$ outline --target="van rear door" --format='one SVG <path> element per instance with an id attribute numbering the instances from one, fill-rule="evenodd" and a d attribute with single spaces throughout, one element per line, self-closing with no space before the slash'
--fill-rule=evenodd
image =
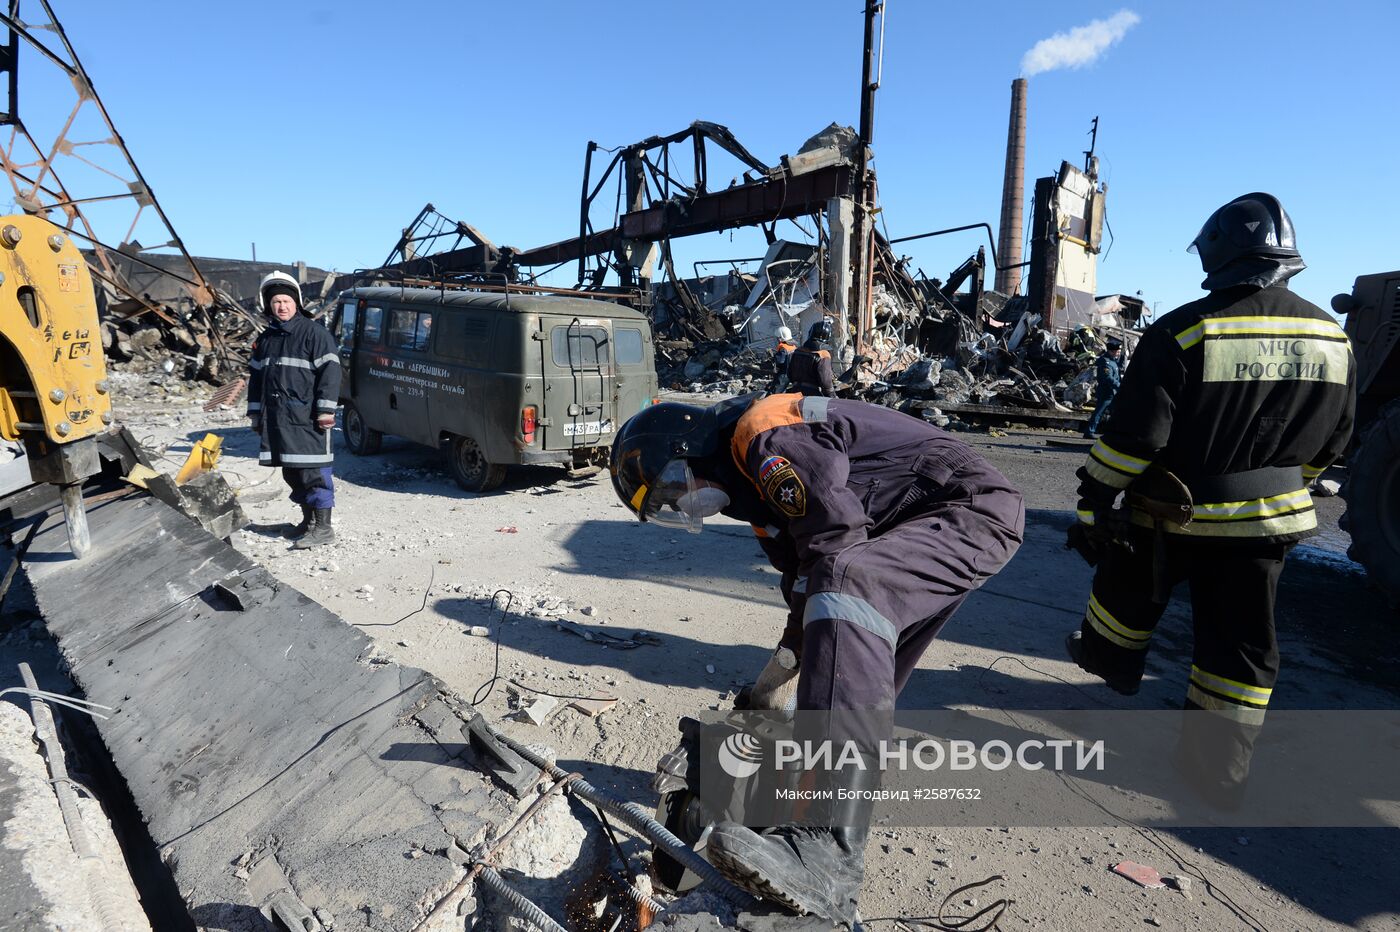
<path id="1" fill-rule="evenodd" d="M 613 350 L 612 357 L 615 381 L 614 394 L 617 399 L 616 419 L 623 423 L 650 404 L 656 392 L 656 382 L 653 372 L 653 349 L 649 329 L 644 322 L 618 319 L 613 321 Z"/>
<path id="2" fill-rule="evenodd" d="M 545 383 L 545 411 L 540 412 L 544 433 L 542 444 L 545 450 L 583 449 L 610 444 L 617 427 L 615 405 L 610 387 L 613 371 L 613 351 L 610 321 L 606 319 L 541 315 L 541 370 Z"/>

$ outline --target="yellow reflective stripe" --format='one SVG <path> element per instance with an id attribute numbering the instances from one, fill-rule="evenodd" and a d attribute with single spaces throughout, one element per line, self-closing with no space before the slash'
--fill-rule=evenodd
<path id="1" fill-rule="evenodd" d="M 1085 616 L 1086 620 L 1097 635 L 1120 647 L 1130 650 L 1145 650 L 1149 647 L 1148 642 L 1142 641 L 1135 641 L 1121 637 L 1109 628 L 1091 612 L 1087 612 Z"/>
<path id="2" fill-rule="evenodd" d="M 635 513 L 640 514 L 644 500 L 648 491 L 648 486 L 643 483 L 638 489 L 630 501 L 631 508 Z"/>
<path id="3" fill-rule="evenodd" d="M 1304 478 L 1310 480 L 1317 477 L 1327 469 L 1327 466 L 1320 466 L 1304 465 L 1302 468 L 1302 474 Z"/>
<path id="4" fill-rule="evenodd" d="M 1093 511 L 1089 510 L 1076 510 L 1076 516 L 1079 523 L 1091 526 L 1095 524 L 1095 516 Z"/>
<path id="5" fill-rule="evenodd" d="M 1223 717 L 1246 725 L 1262 725 L 1267 711 L 1263 708 L 1235 704 L 1207 692 L 1193 684 L 1188 684 L 1187 699 L 1199 706 Z"/>
<path id="6" fill-rule="evenodd" d="M 1117 450 L 1111 447 L 1100 438 L 1090 449 L 1090 456 L 1098 460 L 1105 465 L 1118 470 L 1135 476 L 1142 473 L 1150 464 L 1150 460 L 1135 457 Z"/>
<path id="7" fill-rule="evenodd" d="M 1252 685 L 1210 673 L 1193 664 L 1191 670 L 1191 680 L 1202 688 L 1251 705 L 1266 706 L 1271 698 L 1272 689 Z"/>
<path id="8" fill-rule="evenodd" d="M 1093 478 L 1102 483 L 1115 489 L 1124 489 L 1137 477 L 1123 474 L 1106 466 L 1090 456 L 1085 463 L 1086 472 Z"/>
<path id="9" fill-rule="evenodd" d="M 1348 342 L 1345 332 L 1334 322 L 1309 318 L 1258 316 L 1244 317 L 1214 318 L 1200 321 L 1191 327 L 1175 335 L 1175 339 L 1183 350 L 1199 344 L 1205 336 L 1243 335 L 1316 336 Z"/>
<path id="10" fill-rule="evenodd" d="M 1272 334 L 1293 336 L 1308 335 L 1330 337 L 1345 341 L 1347 337 L 1344 331 L 1334 322 L 1309 318 L 1261 316 L 1208 318 L 1199 324 L 1207 336 L 1240 334 L 1245 335 Z"/>
<path id="11" fill-rule="evenodd" d="M 1194 519 L 1204 521 L 1225 521 L 1277 516 L 1296 512 L 1312 505 L 1312 499 L 1306 488 L 1261 499 L 1221 503 L 1202 503 L 1193 506 Z"/>
<path id="12" fill-rule="evenodd" d="M 1175 338 L 1182 349 L 1188 349 L 1198 343 L 1203 339 L 1204 333 L 1203 322 L 1199 322 L 1190 328 L 1177 334 Z"/>
<path id="13" fill-rule="evenodd" d="M 1089 615 L 1096 617 L 1106 626 L 1122 637 L 1135 642 L 1144 642 L 1151 639 L 1152 631 L 1144 631 L 1130 628 L 1120 622 L 1102 606 L 1095 595 L 1091 593 L 1089 601 Z"/>
<path id="14" fill-rule="evenodd" d="M 1260 538 L 1294 534 L 1312 530 L 1317 527 L 1316 511 L 1310 507 L 1307 510 L 1260 519 L 1242 520 L 1197 520 L 1184 527 L 1170 522 L 1165 523 L 1164 529 L 1170 534 L 1188 537 Z M 1149 528 L 1154 527 L 1151 518 L 1135 510 L 1130 517 L 1134 525 Z"/>

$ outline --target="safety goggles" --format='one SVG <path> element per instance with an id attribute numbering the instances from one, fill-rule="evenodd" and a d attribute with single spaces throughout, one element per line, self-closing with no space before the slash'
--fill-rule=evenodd
<path id="1" fill-rule="evenodd" d="M 726 493 L 716 485 L 695 478 L 687 460 L 679 458 L 667 462 L 646 496 L 641 517 L 643 521 L 652 521 L 662 526 L 682 529 L 697 534 L 701 532 L 704 518 L 717 514 L 731 502 Z"/>

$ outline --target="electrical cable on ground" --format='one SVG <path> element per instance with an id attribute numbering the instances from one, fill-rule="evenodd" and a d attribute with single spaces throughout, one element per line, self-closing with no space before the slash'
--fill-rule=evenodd
<path id="1" fill-rule="evenodd" d="M 494 634 L 495 649 L 492 676 L 476 690 L 471 701 L 472 705 L 479 705 L 490 696 L 497 681 L 501 679 L 500 670 L 500 655 L 505 617 L 514 601 L 514 595 L 510 590 L 500 589 L 492 594 L 492 605 L 496 604 L 496 597 L 504 593 L 508 598 L 501 611 Z M 586 696 L 555 693 L 524 685 L 514 679 L 506 678 L 506 683 L 529 692 L 557 699 L 575 701 L 573 700 L 616 701 L 618 697 L 610 696 Z"/>
<path id="2" fill-rule="evenodd" d="M 354 623 L 356 627 L 383 627 L 394 626 L 421 612 L 425 609 L 435 578 L 435 565 L 430 568 L 430 580 L 424 591 L 422 603 L 418 608 L 392 622 L 382 623 Z"/>
<path id="3" fill-rule="evenodd" d="M 491 594 L 492 605 L 496 604 L 497 595 L 505 594 L 507 598 L 505 603 L 500 610 L 500 616 L 497 621 L 495 636 L 495 647 L 493 673 L 489 680 L 478 687 L 471 700 L 473 706 L 480 705 L 490 696 L 499 677 L 500 663 L 501 637 L 504 621 L 514 600 L 514 595 L 510 590 L 500 589 Z"/>
<path id="4" fill-rule="evenodd" d="M 999 932 L 1001 918 L 1015 901 L 1008 897 L 1000 897 L 970 916 L 951 916 L 947 914 L 948 906 L 954 898 L 966 892 L 1006 879 L 1004 875 L 996 874 L 979 881 L 965 884 L 953 890 L 944 898 L 932 917 L 880 917 L 861 920 L 863 924 L 891 921 L 897 926 L 911 931 L 927 929 L 939 932 Z M 985 925 L 974 927 L 970 925 L 988 914 L 992 914 Z"/>

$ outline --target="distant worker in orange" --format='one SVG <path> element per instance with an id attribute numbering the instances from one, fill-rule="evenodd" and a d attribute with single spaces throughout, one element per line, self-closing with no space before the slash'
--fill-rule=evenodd
<path id="1" fill-rule="evenodd" d="M 788 391 L 797 392 L 807 396 L 834 397 L 835 393 L 829 346 L 832 336 L 832 323 L 830 318 L 824 318 L 810 328 L 806 341 L 793 354 L 788 367 Z"/>

